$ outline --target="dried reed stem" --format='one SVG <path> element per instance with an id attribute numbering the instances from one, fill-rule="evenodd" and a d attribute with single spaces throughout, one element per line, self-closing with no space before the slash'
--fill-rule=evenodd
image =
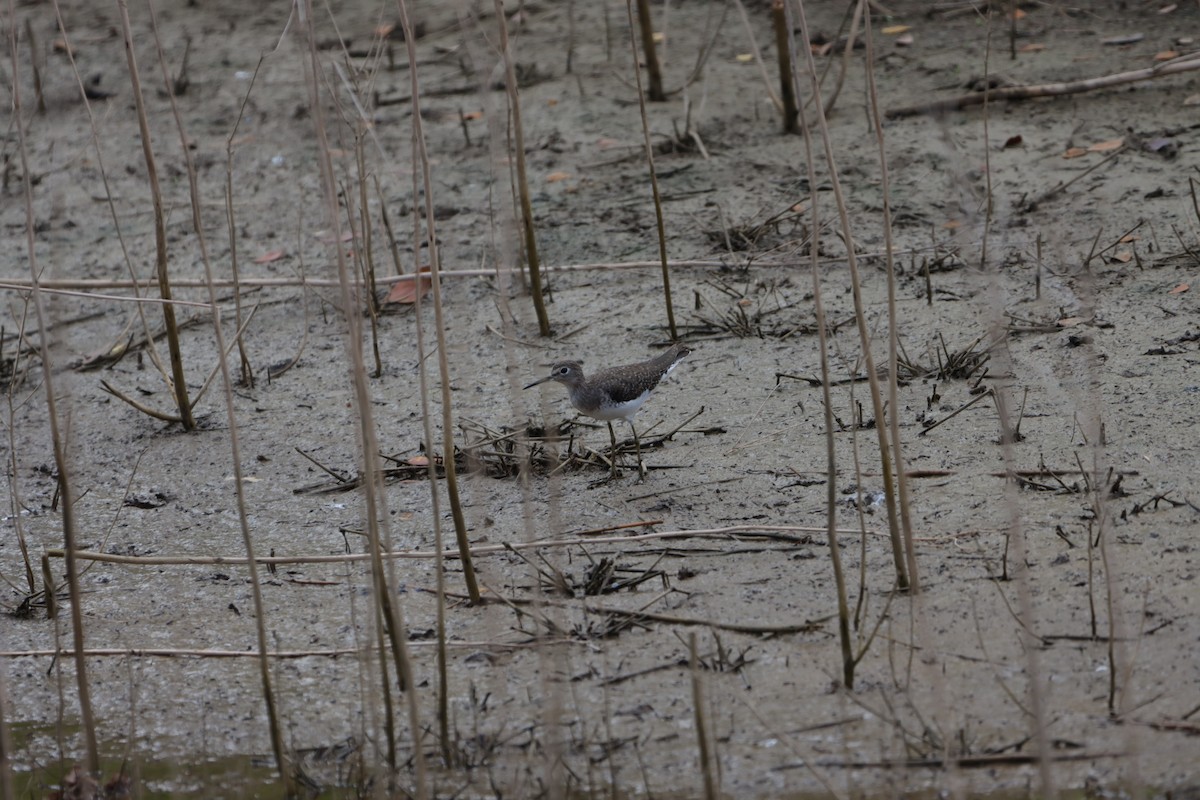
<path id="1" fill-rule="evenodd" d="M 406 690 L 416 778 L 416 794 L 422 800 L 427 796 L 424 754 L 420 744 L 421 729 L 402 613 L 392 587 L 396 577 L 385 569 L 381 536 L 386 517 L 377 461 L 378 449 L 371 400 L 363 357 L 361 319 L 355 312 L 361 287 L 351 276 L 342 246 L 334 246 L 347 332 L 346 346 L 351 364 L 359 442 L 362 448 L 366 513 L 371 576 L 375 600 L 375 611 L 385 630 L 400 689 Z M 314 122 L 325 207 L 334 228 L 335 241 L 340 241 L 341 218 L 336 193 L 337 183 L 333 169 L 323 107 L 320 95 L 320 80 L 323 73 L 317 47 L 317 36 L 311 0 L 306 0 L 300 7 L 302 20 L 305 25 L 309 59 L 306 80 L 309 90 L 310 112 Z"/>
<path id="2" fill-rule="evenodd" d="M 54 374 L 49 349 L 49 336 L 42 334 L 39 339 L 43 383 L 62 508 L 62 526 L 69 596 L 72 640 L 75 650 L 81 654 L 85 647 L 83 623 L 82 594 L 80 589 L 78 563 L 75 557 L 76 541 L 75 498 L 70 476 L 71 470 L 67 457 L 65 437 L 60 425 Z M 38 288 L 39 267 L 34 232 L 35 220 L 26 128 L 23 120 L 20 88 L 21 74 L 17 48 L 16 25 L 9 24 L 9 39 L 11 62 L 12 121 L 16 130 L 21 167 L 25 220 L 26 243 L 36 316 L 40 330 L 47 332 L 49 320 L 44 299 Z M 87 770 L 93 774 L 100 773 L 99 750 L 94 721 L 86 662 L 82 655 L 76 655 L 74 662 L 77 695 L 80 707 L 80 719 L 85 745 Z M 15 20 L 15 10 L 9 1 L 9 20 Z"/>
<path id="3" fill-rule="evenodd" d="M 714 773 L 714 755 L 711 751 L 710 733 L 707 726 L 705 703 L 697 650 L 696 636 L 693 632 L 688 639 L 690 672 L 693 707 L 693 720 L 696 731 L 700 766 L 703 778 L 705 800 L 718 800 L 718 788 Z"/>
<path id="4" fill-rule="evenodd" d="M 823 420 L 826 448 L 826 538 L 834 574 L 842 664 L 842 681 L 847 690 L 853 689 L 856 663 L 851 635 L 851 619 L 844 570 L 841 560 L 837 526 L 837 480 L 831 371 L 829 360 L 828 330 L 820 278 L 819 260 L 821 223 L 819 210 L 818 193 L 814 192 L 810 203 L 813 237 L 809 243 L 810 269 L 813 288 L 814 310 L 818 336 L 822 392 Z M 797 117 L 803 136 L 809 185 L 818 186 L 812 142 L 812 133 L 806 116 L 797 110 Z M 791 34 L 792 26 L 786 23 L 786 9 L 783 9 L 785 20 L 785 39 L 782 44 L 791 52 L 795 50 L 795 40 Z M 795 60 L 789 56 L 789 64 L 794 68 Z M 860 602 L 864 594 L 860 587 Z M 788 75 L 791 80 L 795 81 L 795 75 Z"/>
<path id="5" fill-rule="evenodd" d="M 644 149 L 651 186 L 655 211 L 661 269 L 663 280 L 664 299 L 670 338 L 673 342 L 678 339 L 678 335 L 674 315 L 668 261 L 666 248 L 665 227 L 661 196 L 655 168 L 644 94 L 642 88 L 640 72 L 637 68 L 637 49 L 636 40 L 633 36 L 632 0 L 627 0 L 627 12 L 629 19 L 631 34 L 631 43 L 634 59 L 634 69 L 644 141 Z M 648 0 L 638 0 L 639 20 L 645 14 L 643 33 L 643 39 L 646 40 L 649 21 Z M 663 99 L 654 97 L 653 80 L 654 70 L 651 70 L 651 99 Z M 650 55 L 654 54 L 652 37 L 649 41 Z M 659 81 L 659 91 L 661 94 L 661 75 Z"/>
<path id="6" fill-rule="evenodd" d="M 549 337 L 552 333 L 543 295 L 541 269 L 528 182 L 522 121 L 515 66 L 511 51 L 506 16 L 502 0 L 494 0 L 494 4 L 499 32 L 500 51 L 505 64 L 505 82 L 512 122 L 513 145 L 518 194 L 521 208 L 521 221 L 529 269 L 531 294 L 541 336 Z M 413 98 L 414 112 L 418 101 L 414 90 Z M 431 227 L 434 221 L 431 214 L 428 218 Z M 419 120 L 414 119 L 414 125 L 420 125 Z"/>
<path id="7" fill-rule="evenodd" d="M 859 272 L 849 217 L 832 147 L 832 140 L 818 86 L 813 77 L 812 84 L 816 118 L 823 145 L 825 158 L 846 245 L 847 263 L 854 289 L 852 293 L 856 321 L 869 383 L 880 452 L 880 463 L 898 588 L 903 591 L 910 588 L 906 557 L 899 522 L 889 443 L 884 422 L 883 396 L 871 348 L 871 337 L 862 298 L 862 279 Z M 804 10 L 803 0 L 795 0 L 795 17 L 799 23 L 803 40 L 807 43 L 811 38 Z M 816 76 L 816 66 L 810 47 L 803 47 L 809 75 Z"/>
<path id="8" fill-rule="evenodd" d="M 237 254 L 237 235 L 235 221 L 233 198 L 233 143 L 244 116 L 245 110 L 266 55 L 264 53 L 259 59 L 239 108 L 239 114 L 226 140 L 226 173 L 225 194 L 227 230 L 230 252 L 231 274 L 234 288 L 235 312 L 235 320 L 239 333 L 236 338 L 239 354 L 242 384 L 252 388 L 254 384 L 253 372 L 245 345 L 244 338 L 241 334 L 242 320 L 240 272 Z"/>
<path id="9" fill-rule="evenodd" d="M 771 7 L 772 21 L 775 33 L 780 83 L 784 133 L 794 134 L 799 132 L 798 109 L 795 88 L 796 83 L 792 55 L 791 32 L 787 23 L 787 15 L 783 0 L 773 0 Z"/>
<path id="10" fill-rule="evenodd" d="M 259 657 L 259 670 L 267 713 L 269 732 L 277 768 L 288 792 L 294 791 L 291 772 L 288 768 L 284 751 L 283 734 L 270 672 L 270 663 L 266 655 L 268 649 L 265 611 L 246 504 L 238 428 L 235 410 L 232 379 L 229 368 L 226 345 L 219 312 L 216 287 L 212 284 L 213 272 L 202 224 L 202 209 L 196 172 L 163 52 L 154 4 L 151 0 L 148 9 L 164 86 L 179 135 L 181 148 L 186 162 L 193 226 L 207 279 L 209 299 L 213 307 L 213 325 L 224 392 L 235 493 L 240 529 L 246 554 L 255 613 L 255 625 Z M 128 33 L 128 14 L 122 3 L 123 24 Z"/>
<path id="11" fill-rule="evenodd" d="M 6 674 L 6 670 L 0 670 L 0 796 L 7 798 L 17 798 L 13 776 L 12 763 L 13 743 L 7 717 L 5 712 L 8 706 L 8 698 Z"/>
<path id="12" fill-rule="evenodd" d="M 153 203 L 156 244 L 156 271 L 160 296 L 167 301 L 172 299 L 171 285 L 169 281 L 165 215 L 148 120 L 135 54 L 127 0 L 118 0 L 118 5 L 130 79 L 133 92 L 149 186 Z M 169 302 L 162 305 L 172 375 L 172 393 L 180 413 L 180 420 L 185 430 L 194 430 L 196 425 L 188 395 L 177 326 L 173 305 Z"/>
<path id="13" fill-rule="evenodd" d="M 653 34 L 653 27 L 649 5 L 649 0 L 636 0 L 638 27 L 640 31 L 648 75 L 649 83 L 648 95 L 651 101 L 662 102 L 666 100 L 666 95 L 664 90 L 661 69 L 657 56 L 656 47 Z M 638 84 L 640 96 L 642 92 L 640 81 L 640 70 L 638 64 L 638 56 L 635 39 L 634 52 L 634 68 L 639 77 Z M 633 23 L 632 10 L 629 6 L 634 0 L 627 0 L 627 9 L 630 15 L 631 35 Z"/>
<path id="14" fill-rule="evenodd" d="M 899 323 L 896 299 L 896 278 L 888 162 L 875 77 L 874 41 L 871 27 L 872 13 L 869 4 L 864 4 L 865 34 L 867 57 L 867 75 L 870 110 L 879 155 L 880 171 L 880 189 L 883 201 L 883 230 L 885 242 L 889 331 L 888 407 L 891 412 L 888 416 L 888 429 L 893 448 L 903 545 L 912 592 L 920 591 L 919 571 L 914 548 L 907 470 L 904 460 L 899 424 L 900 405 L 898 395 L 899 357 Z"/>

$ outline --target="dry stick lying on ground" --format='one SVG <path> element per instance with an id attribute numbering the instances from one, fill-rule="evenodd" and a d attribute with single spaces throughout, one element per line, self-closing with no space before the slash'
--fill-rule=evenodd
<path id="1" fill-rule="evenodd" d="M 1150 68 L 1069 82 L 1034 85 L 1004 87 L 920 105 L 892 109 L 886 112 L 886 118 L 895 119 L 911 116 L 957 110 L 998 100 L 1017 100 L 1079 93 L 1200 69 L 1200 52 L 1185 55 Z"/>
<path id="2" fill-rule="evenodd" d="M 504 545 L 484 545 L 471 548 L 474 555 L 499 554 L 507 553 L 509 548 L 521 550 L 573 546 L 593 546 L 601 544 L 633 544 L 654 540 L 666 539 L 746 537 L 788 541 L 798 544 L 808 544 L 807 540 L 791 535 L 795 533 L 824 533 L 825 527 L 797 526 L 730 526 L 726 528 L 664 531 L 628 536 L 593 537 L 584 539 L 564 538 L 530 542 L 516 542 Z M 81 560 L 148 565 L 234 565 L 245 563 L 246 556 L 127 556 L 80 550 L 75 552 L 75 557 Z M 256 557 L 258 563 L 275 564 L 334 563 L 366 560 L 369 554 L 357 553 L 338 555 L 290 556 Z M 384 558 L 433 559 L 437 555 L 435 551 L 413 551 L 383 552 Z M 45 551 L 47 557 L 61 557 L 65 554 L 61 547 Z M 448 559 L 455 559 L 458 554 L 457 549 L 446 549 L 443 556 Z M 839 534 L 856 535 L 861 532 L 857 529 L 839 529 Z M 867 532 L 872 535 L 886 535 L 876 532 Z"/>
<path id="3" fill-rule="evenodd" d="M 258 658 L 261 654 L 252 650 L 207 649 L 185 648 L 133 648 L 88 648 L 83 651 L 84 657 L 120 656 L 124 657 L 201 658 L 233 659 L 244 658 Z M 378 654 L 378 647 L 342 648 L 302 650 L 278 650 L 266 652 L 269 658 L 284 660 L 314 657 L 337 658 L 343 656 L 363 657 Z M 451 649 L 512 650 L 545 646 L 546 640 L 537 641 L 509 642 L 487 641 L 463 641 L 447 642 L 446 646 Z M 0 658 L 35 657 L 48 657 L 63 658 L 74 657 L 75 652 L 70 649 L 31 649 L 0 651 Z M 438 644 L 434 641 L 410 641 L 409 647 L 417 650 L 433 648 Z M 583 640 L 563 639 L 563 643 L 575 642 L 583 645 Z"/>

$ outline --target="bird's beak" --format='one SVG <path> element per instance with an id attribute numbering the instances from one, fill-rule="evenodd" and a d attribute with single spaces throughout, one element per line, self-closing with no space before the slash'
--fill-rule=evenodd
<path id="1" fill-rule="evenodd" d="M 552 376 L 548 376 L 541 379 L 535 381 L 523 387 L 524 391 L 535 386 L 546 382 L 552 380 Z"/>

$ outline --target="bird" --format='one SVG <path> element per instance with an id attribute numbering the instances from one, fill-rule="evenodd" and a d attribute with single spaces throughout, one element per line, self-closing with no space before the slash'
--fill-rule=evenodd
<path id="1" fill-rule="evenodd" d="M 676 343 L 657 356 L 642 362 L 604 369 L 589 376 L 585 375 L 581 362 L 573 360 L 558 361 L 552 364 L 548 375 L 525 386 L 524 390 L 553 380 L 567 387 L 571 404 L 581 413 L 607 423 L 612 445 L 610 481 L 617 476 L 616 455 L 616 438 L 612 420 L 624 419 L 630 426 L 635 442 L 640 480 L 644 480 L 647 472 L 641 456 L 640 440 L 632 420 L 660 382 L 692 350 L 682 343 Z"/>

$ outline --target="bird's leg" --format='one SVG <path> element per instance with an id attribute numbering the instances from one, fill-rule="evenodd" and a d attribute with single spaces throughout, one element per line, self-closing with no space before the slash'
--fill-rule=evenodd
<path id="1" fill-rule="evenodd" d="M 608 428 L 610 433 L 611 446 L 610 453 L 610 459 L 611 471 L 610 480 L 616 478 L 618 474 L 617 465 L 617 443 L 615 433 L 611 421 L 607 421 Z"/>
<path id="2" fill-rule="evenodd" d="M 635 443 L 635 448 L 637 457 L 637 461 L 639 473 L 639 483 L 644 481 L 647 475 L 647 471 L 643 461 L 640 446 L 640 439 L 632 420 L 629 420 L 629 422 Z"/>

